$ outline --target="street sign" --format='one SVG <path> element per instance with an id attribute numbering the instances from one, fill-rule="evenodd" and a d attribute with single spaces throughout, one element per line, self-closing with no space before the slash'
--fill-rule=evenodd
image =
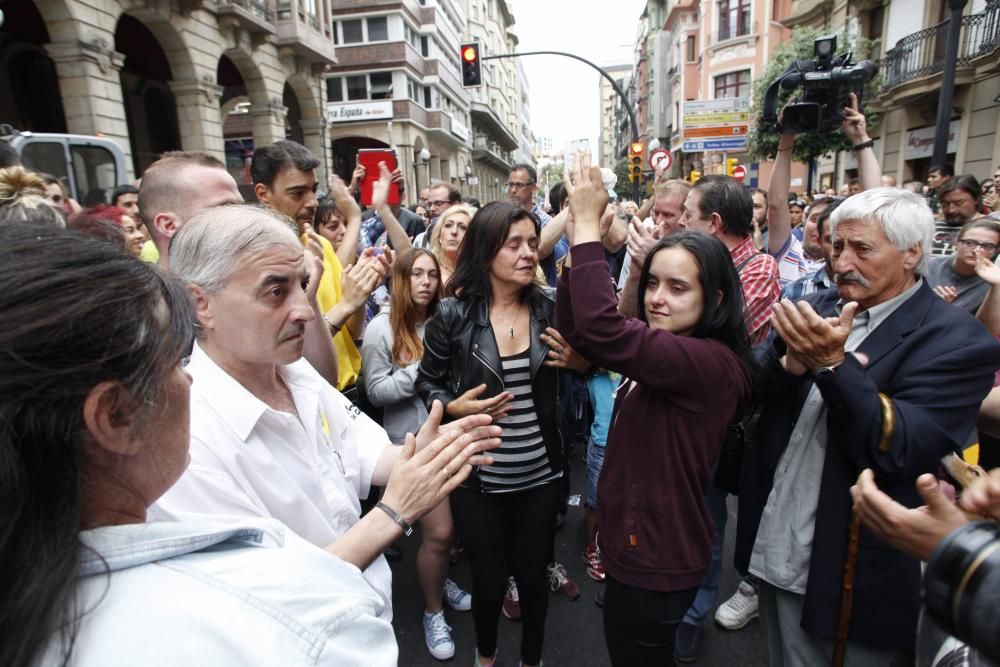
<path id="1" fill-rule="evenodd" d="M 746 167 L 742 165 L 736 165 L 732 171 L 732 177 L 742 184 L 745 180 L 747 173 Z"/>
<path id="2" fill-rule="evenodd" d="M 746 148 L 746 138 L 749 133 L 749 98 L 724 98 L 722 99 L 685 101 L 683 107 L 682 134 L 684 141 L 681 150 L 686 153 L 716 150 L 742 150 Z"/>
<path id="3" fill-rule="evenodd" d="M 749 126 L 745 124 L 722 127 L 693 127 L 685 126 L 683 132 L 683 138 L 688 139 L 717 138 L 725 138 L 746 135 L 749 133 Z"/>
<path id="4" fill-rule="evenodd" d="M 747 136 L 740 137 L 686 141 L 683 142 L 681 150 L 686 153 L 696 152 L 711 151 L 745 150 L 747 147 Z"/>
<path id="5" fill-rule="evenodd" d="M 669 151 L 662 148 L 651 150 L 648 161 L 651 169 L 664 171 L 670 168 L 672 161 L 672 157 Z"/>

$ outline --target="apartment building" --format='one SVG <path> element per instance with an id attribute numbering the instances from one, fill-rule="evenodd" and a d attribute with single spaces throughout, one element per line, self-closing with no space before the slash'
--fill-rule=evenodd
<path id="1" fill-rule="evenodd" d="M 931 164 L 949 21 L 948 3 L 943 0 L 870 0 L 849 4 L 842 0 L 792 0 L 789 15 L 783 22 L 791 28 L 808 25 L 833 31 L 840 26 L 875 41 L 875 56 L 880 63 L 881 85 L 875 103 L 881 117 L 872 134 L 883 173 L 893 175 L 899 184 L 908 179 L 926 180 Z M 947 152 L 956 173 L 970 173 L 981 179 L 991 175 L 1000 162 L 1000 33 L 1000 0 L 969 0 L 963 8 Z M 820 183 L 840 183 L 857 173 L 857 164 L 852 153 L 842 153 L 819 164 Z"/>
<path id="2" fill-rule="evenodd" d="M 333 11 L 332 34 L 338 61 L 329 68 L 325 88 L 334 171 L 348 179 L 359 149 L 393 147 L 407 183 L 407 203 L 415 201 L 416 193 L 431 181 L 459 181 L 471 169 L 469 96 L 461 81 L 459 49 L 466 18 L 464 7 L 454 0 L 338 0 Z"/>
<path id="3" fill-rule="evenodd" d="M 607 79 L 601 76 L 599 85 L 600 91 L 600 133 L 597 158 L 600 165 L 606 167 L 613 168 L 616 162 L 624 156 L 623 151 L 625 144 L 622 140 L 619 125 L 623 108 L 621 98 Z M 623 90 L 627 90 L 630 86 L 633 65 L 629 63 L 605 66 L 604 68 Z"/>

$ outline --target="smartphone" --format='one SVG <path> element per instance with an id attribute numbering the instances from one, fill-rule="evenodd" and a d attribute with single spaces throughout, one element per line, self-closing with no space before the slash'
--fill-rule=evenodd
<path id="1" fill-rule="evenodd" d="M 380 177 L 379 163 L 383 161 L 390 172 L 394 171 L 398 165 L 396 153 L 391 149 L 386 148 L 382 149 L 358 149 L 357 162 L 365 167 L 365 178 L 360 182 L 361 202 L 364 206 L 370 206 L 372 202 L 372 186 Z M 391 183 L 387 201 L 388 205 L 398 205 L 402 201 L 397 183 Z"/>

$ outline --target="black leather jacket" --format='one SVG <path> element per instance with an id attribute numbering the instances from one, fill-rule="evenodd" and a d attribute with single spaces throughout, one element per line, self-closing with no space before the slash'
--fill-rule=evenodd
<path id="1" fill-rule="evenodd" d="M 489 307 L 486 297 L 459 298 L 449 297 L 439 303 L 436 316 L 427 322 L 424 337 L 424 352 L 418 369 L 417 390 L 428 406 L 436 399 L 441 401 L 444 407 L 467 390 L 485 383 L 487 388 L 480 398 L 484 399 L 496 396 L 504 390 L 499 350 L 489 319 Z M 560 428 L 559 380 L 557 369 L 542 365 L 550 348 L 539 338 L 547 326 L 555 327 L 555 289 L 531 287 L 528 302 L 531 314 L 530 329 L 530 369 L 532 381 L 532 395 L 552 470 L 562 469 L 564 444 Z M 451 420 L 445 412 L 445 421 Z"/>

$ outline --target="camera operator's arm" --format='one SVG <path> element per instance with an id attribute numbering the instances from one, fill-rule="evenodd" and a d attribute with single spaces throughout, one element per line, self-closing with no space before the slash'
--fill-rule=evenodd
<path id="1" fill-rule="evenodd" d="M 881 187 L 881 180 L 882 172 L 868 134 L 865 116 L 859 111 L 857 98 L 854 93 L 850 93 L 851 106 L 844 108 L 844 120 L 842 124 L 842 130 L 854 147 L 867 144 L 865 148 L 855 150 L 858 166 L 861 189 L 866 190 Z"/>
<path id="2" fill-rule="evenodd" d="M 791 224 L 788 201 L 790 182 L 790 172 L 791 158 L 795 137 L 795 133 L 782 133 L 779 138 L 777 154 L 771 175 L 767 196 L 768 208 L 768 246 L 766 250 L 769 254 L 776 255 L 783 250 L 791 234 Z"/>

